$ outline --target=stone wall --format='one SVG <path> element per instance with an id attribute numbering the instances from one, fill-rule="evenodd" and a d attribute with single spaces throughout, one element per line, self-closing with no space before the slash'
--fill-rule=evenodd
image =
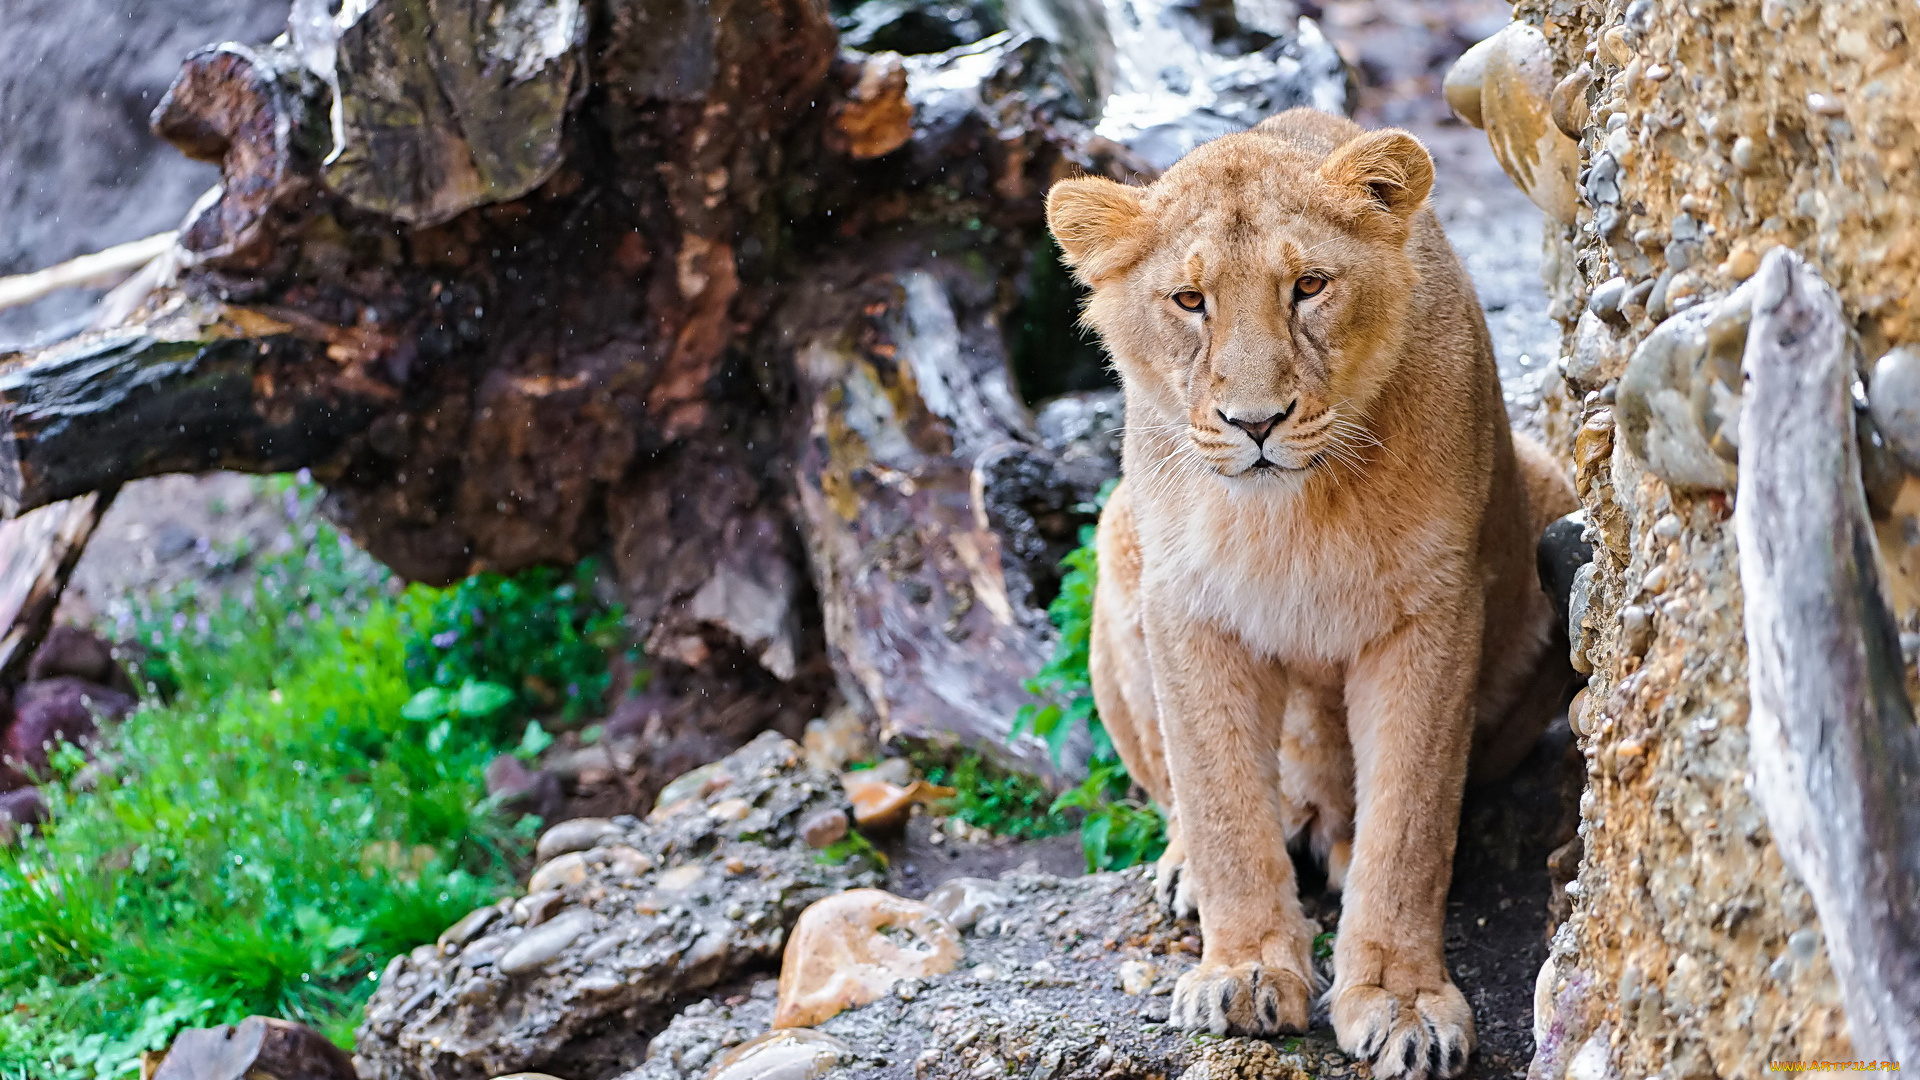
<path id="1" fill-rule="evenodd" d="M 1755 273 L 1766 250 L 1783 244 L 1802 254 L 1839 293 L 1866 361 L 1920 337 L 1920 310 L 1910 297 L 1920 266 L 1920 174 L 1915 173 L 1920 79 L 1911 50 L 1920 12 L 1896 0 L 1518 0 L 1516 19 L 1539 30 L 1533 53 L 1466 65 L 1459 81 L 1480 86 L 1483 122 L 1510 172 L 1550 214 L 1545 262 L 1565 334 L 1564 389 L 1549 427 L 1574 466 L 1597 554 L 1575 595 L 1575 653 L 1593 674 L 1571 717 L 1588 763 L 1579 872 L 1537 999 L 1541 1046 L 1532 1074 L 1542 1078 L 1760 1076 L 1771 1059 L 1850 1059 L 1847 1021 L 1812 900 L 1777 852 L 1749 781 L 1745 639 L 1731 500 L 1738 454 L 1739 326 L 1709 326 L 1699 347 L 1642 346 L 1656 325 L 1725 294 Z M 1862 416 L 1862 471 L 1912 680 L 1920 495 Z"/>

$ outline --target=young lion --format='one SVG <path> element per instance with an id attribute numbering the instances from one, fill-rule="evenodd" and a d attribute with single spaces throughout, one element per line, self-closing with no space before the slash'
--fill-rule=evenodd
<path id="1" fill-rule="evenodd" d="M 1531 746 L 1565 688 L 1564 659 L 1547 655 L 1552 614 L 1535 575 L 1534 546 L 1545 524 L 1576 506 L 1568 480 L 1540 447 L 1510 433 L 1487 330 L 1471 284 L 1427 205 L 1433 162 L 1416 138 L 1300 108 L 1201 146 L 1144 189 L 1089 177 L 1059 182 L 1048 195 L 1048 221 L 1076 275 L 1093 289 L 1086 313 L 1123 377 L 1127 407 L 1124 477 L 1101 518 L 1091 661 L 1097 708 L 1132 774 L 1168 812 L 1172 846 L 1162 864 L 1162 890 L 1185 861 L 1176 902 L 1197 901 L 1205 945 L 1202 962 L 1178 981 L 1171 1017 L 1181 1027 L 1260 1034 L 1306 1029 L 1315 974 L 1286 844 L 1307 838 L 1345 897 L 1329 1002 L 1339 1044 L 1385 1077 L 1458 1074 L 1475 1044 L 1471 1010 L 1445 970 L 1441 927 L 1470 752 L 1476 777 L 1507 771 Z"/>

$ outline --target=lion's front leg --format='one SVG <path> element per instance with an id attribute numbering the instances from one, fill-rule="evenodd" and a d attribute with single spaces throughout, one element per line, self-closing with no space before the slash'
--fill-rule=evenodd
<path id="1" fill-rule="evenodd" d="M 1185 1029 L 1260 1035 L 1306 1030 L 1312 984 L 1311 929 L 1302 912 L 1282 833 L 1276 753 L 1286 684 L 1273 664 L 1254 658 L 1238 639 L 1195 623 L 1161 629 L 1150 619 L 1147 629 L 1186 861 L 1185 871 L 1198 904 L 1204 947 L 1201 964 L 1181 977 L 1174 992 L 1170 1021 Z"/>
<path id="2" fill-rule="evenodd" d="M 1358 829 L 1334 956 L 1336 975 L 1331 999 L 1333 1024 L 1343 1051 L 1371 1061 L 1373 1076 L 1383 1078 L 1451 1077 L 1462 1071 L 1476 1041 L 1471 1009 L 1447 973 L 1443 950 L 1443 923 L 1460 810 L 1471 727 L 1470 703 L 1478 641 L 1471 628 L 1434 619 L 1407 623 L 1369 650 L 1348 670 L 1347 711 L 1355 765 Z"/>

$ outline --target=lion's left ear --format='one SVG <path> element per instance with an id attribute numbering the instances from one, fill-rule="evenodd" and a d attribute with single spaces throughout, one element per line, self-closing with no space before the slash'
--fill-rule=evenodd
<path id="1" fill-rule="evenodd" d="M 1337 148 L 1320 168 L 1321 175 L 1334 184 L 1355 190 L 1377 206 L 1404 220 L 1409 219 L 1425 205 L 1434 179 L 1433 161 L 1425 147 L 1411 134 L 1399 129 L 1386 129 L 1365 134 Z"/>

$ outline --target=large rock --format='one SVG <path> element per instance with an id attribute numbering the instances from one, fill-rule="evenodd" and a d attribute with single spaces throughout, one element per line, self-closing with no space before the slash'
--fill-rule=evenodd
<path id="1" fill-rule="evenodd" d="M 813 813 L 847 807 L 835 777 L 806 768 L 799 746 L 770 732 L 711 767 L 693 795 L 659 807 L 649 819 L 618 818 L 588 827 L 563 822 L 563 836 L 546 846 L 556 856 L 534 872 L 544 889 L 472 913 L 431 944 L 393 961 L 382 976 L 356 1040 L 361 1080 L 476 1080 L 536 1068 L 567 1076 L 606 1075 L 637 1058 L 648 1035 L 666 1024 L 675 1001 L 778 960 L 788 930 L 806 906 L 828 895 L 879 881 L 876 871 L 861 859 L 837 864 L 807 846 L 797 830 Z"/>

